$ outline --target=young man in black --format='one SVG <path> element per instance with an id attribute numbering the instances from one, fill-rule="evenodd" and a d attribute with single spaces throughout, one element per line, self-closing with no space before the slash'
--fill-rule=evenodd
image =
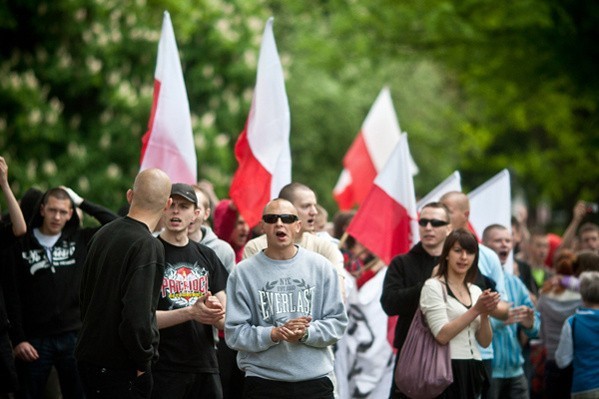
<path id="1" fill-rule="evenodd" d="M 178 182 L 171 187 L 172 205 L 164 212 L 163 219 L 164 228 L 159 237 L 165 248 L 165 272 L 157 312 L 158 327 L 160 327 L 159 360 L 153 369 L 155 386 L 151 397 L 156 399 L 163 398 L 172 399 L 206 397 L 217 399 L 222 398 L 222 389 L 218 371 L 213 331 L 213 326 L 222 329 L 224 325 L 226 299 L 225 290 L 228 273 L 213 250 L 188 238 L 188 227 L 199 215 L 197 196 L 192 186 Z"/>
<path id="2" fill-rule="evenodd" d="M 131 206 L 126 217 L 120 218 L 102 228 L 94 237 L 90 245 L 84 268 L 80 294 L 82 325 L 75 353 L 79 370 L 87 399 L 94 398 L 116 399 L 121 398 L 149 398 L 152 387 L 151 365 L 158 357 L 157 350 L 159 335 L 155 314 L 164 271 L 164 247 L 152 234 L 166 207 L 170 206 L 170 180 L 165 173 L 157 169 L 146 169 L 137 175 L 133 188 L 127 191 L 127 199 Z"/>
<path id="3" fill-rule="evenodd" d="M 13 298 L 19 305 L 18 317 L 12 320 L 11 339 L 20 370 L 21 388 L 23 393 L 35 398 L 43 396 L 51 368 L 56 367 L 62 395 L 67 398 L 82 398 L 83 394 L 74 357 L 75 344 L 81 323 L 78 293 L 88 243 L 100 227 L 82 228 L 76 211 L 77 207 L 104 224 L 119 217 L 107 209 L 83 199 L 68 188 L 55 187 L 49 190 L 42 196 L 28 225 L 28 231 L 15 246 L 13 267 L 18 289 L 18 298 Z"/>

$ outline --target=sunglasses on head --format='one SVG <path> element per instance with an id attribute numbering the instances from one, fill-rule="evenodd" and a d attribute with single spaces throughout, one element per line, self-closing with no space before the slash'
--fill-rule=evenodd
<path id="1" fill-rule="evenodd" d="M 449 222 L 437 219 L 430 219 L 423 218 L 419 219 L 418 224 L 423 227 L 426 227 L 428 223 L 430 223 L 432 227 L 439 227 L 444 226 L 449 224 Z"/>
<path id="2" fill-rule="evenodd" d="M 281 219 L 282 223 L 286 224 L 290 224 L 295 222 L 299 220 L 298 216 L 293 214 L 266 214 L 262 216 L 262 219 L 265 223 L 270 224 L 275 224 L 279 218 Z"/>

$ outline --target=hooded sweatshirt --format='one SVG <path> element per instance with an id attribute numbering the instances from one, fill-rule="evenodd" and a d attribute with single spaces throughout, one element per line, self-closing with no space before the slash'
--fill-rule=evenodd
<path id="1" fill-rule="evenodd" d="M 547 360 L 555 361 L 555 352 L 558 346 L 560 336 L 563 325 L 566 319 L 575 313 L 577 308 L 581 306 L 582 302 L 580 294 L 569 290 L 566 290 L 560 293 L 555 293 L 551 292 L 541 295 L 537 304 L 537 308 L 540 315 L 541 322 L 540 337 L 546 349 L 547 356 Z"/>
<path id="2" fill-rule="evenodd" d="M 34 230 L 44 223 L 39 210 L 45 194 L 36 205 L 37 212 L 31 218 L 26 235 L 22 237 L 16 246 L 13 265 L 17 282 L 20 307 L 20 318 L 15 320 L 11 334 L 11 339 L 14 346 L 31 338 L 46 336 L 79 329 L 81 325 L 79 306 L 79 290 L 83 266 L 87 250 L 86 246 L 93 235 L 99 228 L 81 228 L 77 212 L 73 212 L 71 219 L 67 222 L 54 246 L 49 250 L 52 254 L 52 261 L 48 257 L 46 251 L 34 235 Z M 118 216 L 107 209 L 87 201 L 83 201 L 79 208 L 103 224 L 115 220 Z M 72 202 L 73 211 L 76 206 Z"/>
<path id="3" fill-rule="evenodd" d="M 231 245 L 235 253 L 235 259 L 236 263 L 240 262 L 242 258 L 244 247 L 238 247 L 230 241 L 230 237 L 236 226 L 238 217 L 238 212 L 232 200 L 228 199 L 224 199 L 219 202 L 214 211 L 214 222 L 213 224 L 214 232 L 218 237 Z"/>
<path id="4" fill-rule="evenodd" d="M 228 273 L 231 273 L 233 268 L 235 265 L 235 253 L 231 246 L 225 241 L 218 238 L 211 228 L 207 226 L 200 227 L 202 234 L 202 238 L 199 243 L 202 244 L 212 249 L 225 267 Z"/>

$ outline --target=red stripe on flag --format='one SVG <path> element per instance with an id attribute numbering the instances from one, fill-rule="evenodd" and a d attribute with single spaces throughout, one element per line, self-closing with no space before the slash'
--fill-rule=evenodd
<path id="1" fill-rule="evenodd" d="M 381 259 L 388 265 L 394 256 L 408 252 L 411 246 L 412 238 L 410 231 L 410 218 L 405 207 L 392 198 L 383 190 L 375 184 L 355 215 L 347 229 L 347 233 L 353 236 L 358 241 Z"/>
<path id="2" fill-rule="evenodd" d="M 377 174 L 375 166 L 370 157 L 362 132 L 360 132 L 344 157 L 343 162 L 344 167 L 350 172 L 352 180 L 351 187 L 352 203 L 362 204 L 367 195 Z"/>
<path id="3" fill-rule="evenodd" d="M 334 198 L 338 205 L 338 208 L 343 211 L 350 210 L 354 204 L 354 200 L 353 188 L 352 184 L 344 186 L 346 187 L 340 192 L 336 192 L 333 194 Z"/>
<path id="4" fill-rule="evenodd" d="M 153 129 L 154 121 L 160 93 L 161 82 L 155 78 L 154 83 L 153 100 L 150 117 L 149 119 L 147 132 L 142 136 L 142 145 L 140 157 L 140 165 L 142 164 L 146 151 L 148 143 L 150 140 L 151 134 Z"/>
<path id="5" fill-rule="evenodd" d="M 247 123 L 246 128 L 241 134 L 235 146 L 235 155 L 239 165 L 237 170 L 234 175 L 229 192 L 230 196 L 247 223 L 252 227 L 258 224 L 261 218 L 263 208 L 270 199 L 270 194 L 269 190 L 264 188 L 270 187 L 272 178 L 271 174 L 266 170 L 254 155 L 247 139 Z"/>

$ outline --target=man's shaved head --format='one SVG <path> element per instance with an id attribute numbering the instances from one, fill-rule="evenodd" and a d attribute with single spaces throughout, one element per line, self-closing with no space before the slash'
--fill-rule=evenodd
<path id="1" fill-rule="evenodd" d="M 133 189 L 133 196 L 131 202 L 131 206 L 145 211 L 156 212 L 160 212 L 164 209 L 165 205 L 169 199 L 171 191 L 171 183 L 167 174 L 161 170 L 156 168 L 152 168 L 141 171 L 137 176 L 134 182 Z"/>

